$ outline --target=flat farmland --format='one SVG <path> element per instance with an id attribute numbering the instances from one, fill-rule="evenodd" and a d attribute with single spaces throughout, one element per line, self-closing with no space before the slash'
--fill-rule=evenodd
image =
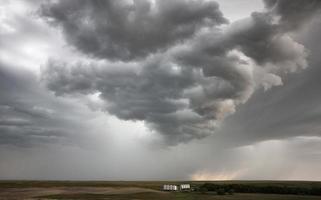
<path id="1" fill-rule="evenodd" d="M 182 200 L 236 200 L 295 200 L 299 199 L 306 200 L 320 200 L 321 196 L 299 195 L 258 194 L 254 193 L 236 193 L 232 195 L 218 195 L 214 193 L 184 192 L 164 192 L 160 190 L 163 184 L 172 184 L 189 183 L 195 186 L 201 185 L 205 183 L 224 184 L 248 184 L 268 186 L 275 186 L 300 187 L 304 188 L 309 187 L 321 187 L 321 182 L 289 181 L 216 181 L 212 182 L 170 181 L 0 181 L 0 200 L 13 200 L 24 199 L 31 200 L 60 199 L 64 200 L 83 199 L 102 199 L 123 200 L 127 199 L 138 200 L 152 199 L 159 200 L 169 200 L 173 199 Z"/>

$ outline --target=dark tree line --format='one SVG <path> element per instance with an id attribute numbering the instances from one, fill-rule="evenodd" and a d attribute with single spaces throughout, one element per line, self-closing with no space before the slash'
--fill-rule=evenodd
<path id="1" fill-rule="evenodd" d="M 206 183 L 202 185 L 201 185 L 198 190 L 204 192 L 216 192 L 221 194 L 223 193 L 225 194 L 233 192 L 240 193 L 255 193 L 276 194 L 284 194 L 305 195 L 321 195 L 321 187 L 312 186 L 308 187 L 287 186 L 279 185 L 266 185 L 244 184 L 220 184 Z"/>

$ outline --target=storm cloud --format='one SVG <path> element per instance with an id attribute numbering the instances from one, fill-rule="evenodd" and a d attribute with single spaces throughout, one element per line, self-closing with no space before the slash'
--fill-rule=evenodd
<path id="1" fill-rule="evenodd" d="M 297 30 L 305 20 L 296 22 L 297 26 L 289 25 L 296 17 L 304 14 L 305 10 L 294 12 L 295 6 L 283 10 L 284 4 L 289 1 L 266 1 L 266 12 L 254 12 L 250 18 L 240 20 L 223 27 L 218 25 L 226 22 L 215 2 L 175 1 L 176 3 L 157 1 L 153 4 L 146 1 L 119 1 L 115 2 L 85 1 L 81 4 L 76 4 L 72 1 L 56 1 L 43 5 L 40 13 L 51 23 L 62 28 L 68 43 L 90 58 L 87 62 L 76 61 L 72 63 L 51 59 L 43 72 L 43 79 L 49 88 L 58 95 L 97 94 L 106 103 L 102 109 L 123 120 L 144 121 L 153 130 L 163 135 L 169 144 L 175 144 L 207 136 L 213 133 L 225 117 L 235 112 L 237 106 L 246 102 L 257 89 L 262 88 L 266 89 L 284 84 L 282 79 L 286 74 L 307 68 L 307 49 L 291 37 L 292 32 Z M 305 1 L 308 7 L 313 4 L 316 13 L 321 6 L 314 1 Z M 182 11 L 183 15 L 173 18 L 176 9 Z M 315 16 L 311 13 L 306 18 Z"/>
<path id="2" fill-rule="evenodd" d="M 0 178 L 9 179 L 172 180 L 271 179 L 320 180 L 321 151 L 320 66 L 320 1 L 308 0 L 218 0 L 219 4 L 209 0 L 145 1 L 118 0 L 112 1 L 38 1 L 12 0 L 0 1 Z"/>
<path id="3" fill-rule="evenodd" d="M 60 1 L 42 5 L 41 14 L 51 23 L 61 26 L 69 43 L 73 45 L 79 50 L 87 54 L 104 59 L 121 60 L 131 60 L 137 58 L 142 58 L 158 51 L 163 51 L 167 48 L 192 36 L 200 29 L 205 27 L 209 27 L 227 22 L 220 11 L 217 3 L 212 1 L 207 1 L 181 0 L 175 1 L 167 0 L 151 2 L 147 0 L 121 1 L 103 1 L 99 0 L 89 1 L 82 1 L 75 0 L 71 1 Z"/>
<path id="4" fill-rule="evenodd" d="M 292 1 L 290 0 L 264 0 L 265 3 L 267 8 L 271 10 L 272 13 L 279 17 L 279 19 L 278 19 L 282 25 L 283 29 L 286 29 L 291 30 L 296 29 L 308 22 L 314 16 L 320 14 L 321 8 L 320 10 L 321 4 L 321 2 L 317 0 L 307 0 L 309 1 L 301 0 Z"/>
<path id="5" fill-rule="evenodd" d="M 86 118 L 81 117 L 79 107 L 73 102 L 63 100 L 53 99 L 54 95 L 47 92 L 44 86 L 39 84 L 38 79 L 34 74 L 27 70 L 21 69 L 16 72 L 15 67 L 4 63 L 0 63 L 0 130 L 1 134 L 0 141 L 0 145 L 10 145 L 24 147 L 28 147 L 37 146 L 43 144 L 48 144 L 59 143 L 66 144 L 71 143 L 78 144 L 78 139 L 83 138 L 83 130 L 87 129 L 86 122 L 82 125 L 78 124 L 78 120 L 83 120 Z M 64 112 L 67 107 L 70 112 L 66 115 Z M 76 115 L 80 116 L 76 121 Z"/>
<path id="6" fill-rule="evenodd" d="M 240 106 L 237 112 L 226 120 L 221 128 L 220 139 L 224 140 L 228 138 L 229 142 L 235 143 L 235 139 L 241 145 L 254 143 L 266 140 L 279 139 L 283 139 L 302 136 L 311 137 L 315 136 L 320 137 L 320 98 L 320 64 L 321 62 L 319 52 L 321 48 L 320 44 L 315 42 L 315 38 L 318 38 L 321 32 L 320 25 L 320 16 L 310 22 L 311 26 L 299 34 L 301 35 L 298 39 L 310 52 L 308 59 L 309 67 L 305 70 L 299 73 L 291 74 L 283 78 L 284 86 L 267 91 L 260 90 L 256 92 L 246 104 Z M 252 113 L 259 113 L 259 118 L 257 114 Z"/>

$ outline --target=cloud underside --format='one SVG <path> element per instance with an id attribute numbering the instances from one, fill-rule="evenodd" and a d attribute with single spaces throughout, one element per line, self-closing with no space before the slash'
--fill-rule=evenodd
<path id="1" fill-rule="evenodd" d="M 50 59 L 43 71 L 42 79 L 56 95 L 80 95 L 98 94 L 104 102 L 103 110 L 124 120 L 143 121 L 153 130 L 164 136 L 167 143 L 171 145 L 211 135 L 226 116 L 234 113 L 238 105 L 246 103 L 253 93 L 260 88 L 268 89 L 283 84 L 282 79 L 286 74 L 307 68 L 307 49 L 292 38 L 291 34 L 299 29 L 320 10 L 320 1 L 314 0 L 295 1 L 283 0 L 265 0 L 267 10 L 253 13 L 249 18 L 229 24 L 221 12 L 217 3 L 210 1 L 176 0 L 157 0 L 153 3 L 143 0 L 123 1 L 53 1 L 42 5 L 40 12 L 47 22 L 62 29 L 67 43 L 86 56 L 87 60 L 70 62 L 64 60 Z"/>

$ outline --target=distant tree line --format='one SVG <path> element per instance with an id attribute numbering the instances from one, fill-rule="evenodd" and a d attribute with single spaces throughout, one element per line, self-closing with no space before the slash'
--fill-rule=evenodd
<path id="1" fill-rule="evenodd" d="M 222 184 L 206 183 L 202 185 L 197 189 L 197 190 L 201 192 L 215 192 L 220 195 L 227 194 L 233 194 L 234 192 L 239 193 L 255 193 L 276 194 L 284 194 L 305 195 L 321 195 L 321 187 L 309 186 L 304 187 L 279 185 L 266 185 L 244 184 Z"/>

